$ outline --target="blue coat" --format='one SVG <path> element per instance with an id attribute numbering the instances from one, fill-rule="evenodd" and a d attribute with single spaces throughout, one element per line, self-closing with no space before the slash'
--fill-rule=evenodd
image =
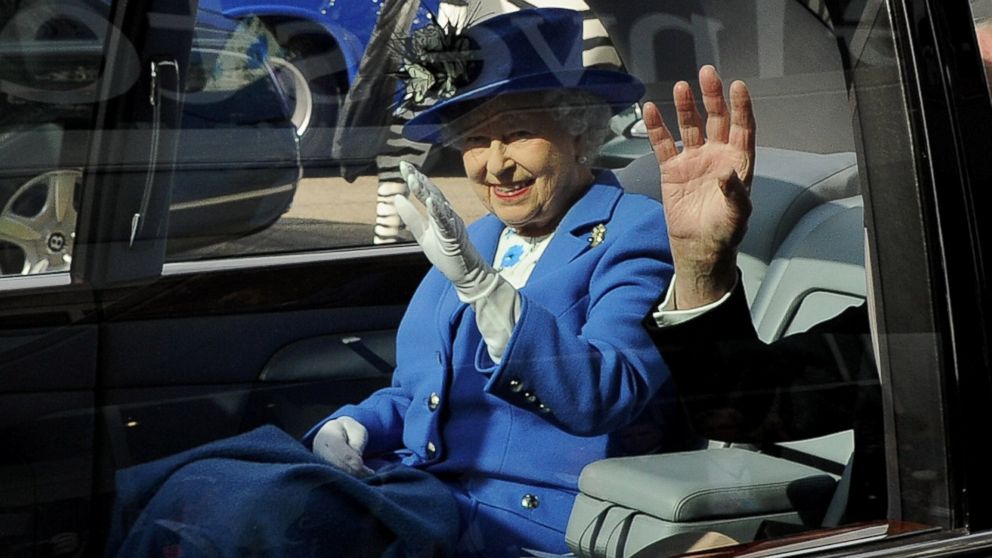
<path id="1" fill-rule="evenodd" d="M 640 321 L 668 284 L 672 271 L 661 204 L 644 196 L 624 194 L 612 173 L 604 172 L 568 212 L 521 293 L 521 313 L 499 365 L 493 363 L 477 328 L 473 309 L 459 301 L 450 282 L 432 267 L 413 297 L 398 331 L 396 368 L 391 387 L 380 390 L 361 403 L 344 407 L 326 419 L 349 415 L 368 428 L 367 461 L 381 455 L 430 471 L 449 484 L 462 507 L 463 548 L 482 548 L 485 554 L 502 554 L 491 545 L 504 543 L 555 551 L 565 551 L 563 534 L 577 489 L 578 474 L 587 463 L 610 456 L 610 433 L 638 416 L 659 389 L 670 389 L 669 373 Z M 492 262 L 503 223 L 490 214 L 469 227 L 470 238 L 485 258 Z M 606 226 L 601 244 L 590 241 L 596 226 Z M 312 429 L 305 440 L 309 443 L 323 422 Z"/>

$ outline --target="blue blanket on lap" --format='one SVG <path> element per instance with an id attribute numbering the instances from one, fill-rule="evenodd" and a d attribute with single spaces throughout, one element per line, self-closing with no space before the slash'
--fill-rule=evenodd
<path id="1" fill-rule="evenodd" d="M 451 492 L 431 474 L 404 466 L 390 466 L 365 479 L 357 479 L 328 465 L 292 437 L 275 427 L 267 426 L 241 435 L 201 446 L 182 453 L 118 472 L 116 497 L 106 555 L 125 557 L 162 556 L 203 557 L 436 556 L 453 554 L 458 532 L 458 513 Z"/>

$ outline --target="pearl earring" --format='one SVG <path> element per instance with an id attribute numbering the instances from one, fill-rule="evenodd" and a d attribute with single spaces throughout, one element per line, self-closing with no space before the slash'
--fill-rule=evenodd
<path id="1" fill-rule="evenodd" d="M 577 164 L 584 165 L 588 163 L 588 157 L 585 155 L 580 155 L 576 157 Z"/>

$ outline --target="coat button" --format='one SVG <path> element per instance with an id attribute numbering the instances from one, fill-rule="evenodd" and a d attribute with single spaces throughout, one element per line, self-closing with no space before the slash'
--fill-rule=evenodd
<path id="1" fill-rule="evenodd" d="M 432 442 L 428 442 L 426 446 L 426 454 L 429 459 L 433 459 L 436 455 L 436 445 Z"/>
<path id="2" fill-rule="evenodd" d="M 538 497 L 534 495 L 530 494 L 525 494 L 521 500 L 521 506 L 526 509 L 536 509 L 540 503 Z"/>
<path id="3" fill-rule="evenodd" d="M 436 392 L 432 392 L 429 396 L 427 402 L 428 409 L 431 411 L 435 411 L 438 407 L 440 402 L 440 397 Z"/>
<path id="4" fill-rule="evenodd" d="M 524 397 L 527 401 L 531 403 L 535 403 L 537 401 L 537 397 L 534 394 L 527 392 L 524 395 Z"/>
<path id="5" fill-rule="evenodd" d="M 522 382 L 518 379 L 511 379 L 509 382 L 509 387 L 511 391 L 516 392 L 520 392 L 523 388 Z"/>
<path id="6" fill-rule="evenodd" d="M 538 408 L 541 413 L 549 413 L 552 411 L 547 406 L 542 403 L 538 405 Z"/>

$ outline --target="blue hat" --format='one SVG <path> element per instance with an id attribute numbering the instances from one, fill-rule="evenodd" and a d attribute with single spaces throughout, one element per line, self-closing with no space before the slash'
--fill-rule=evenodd
<path id="1" fill-rule="evenodd" d="M 578 11 L 558 8 L 540 8 L 517 11 L 493 17 L 466 28 L 464 36 L 468 38 L 466 56 L 470 63 L 466 65 L 474 74 L 468 83 L 457 88 L 453 96 L 437 102 L 413 118 L 404 126 L 403 134 L 412 141 L 440 143 L 443 124 L 475 105 L 469 102 L 509 93 L 561 90 L 583 91 L 601 98 L 617 114 L 640 99 L 646 89 L 637 78 L 624 72 L 584 67 L 582 61 L 583 40 L 582 33 L 583 17 Z"/>

